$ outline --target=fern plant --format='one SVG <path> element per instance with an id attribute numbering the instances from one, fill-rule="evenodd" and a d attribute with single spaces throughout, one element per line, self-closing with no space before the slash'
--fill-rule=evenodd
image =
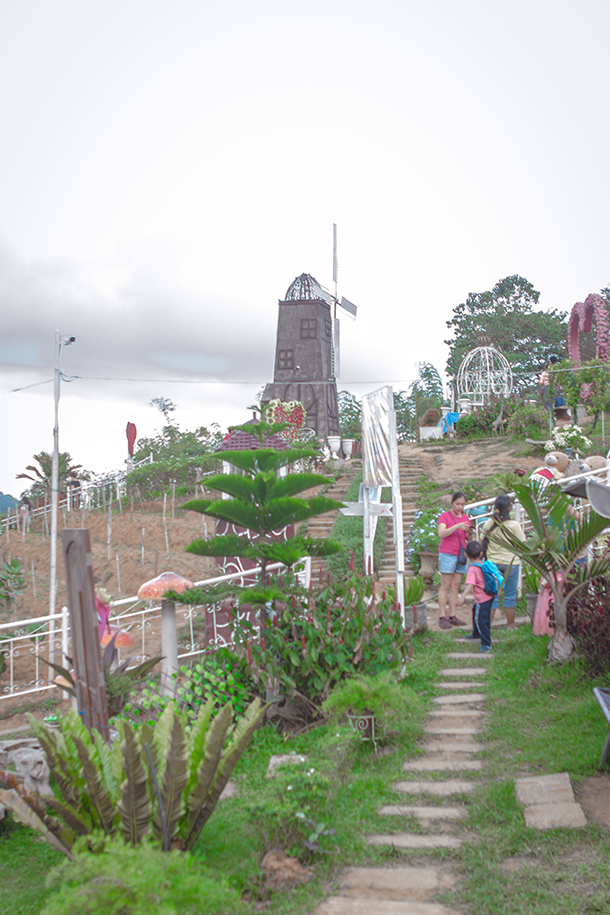
<path id="1" fill-rule="evenodd" d="M 45 839 L 68 856 L 78 836 L 120 835 L 131 846 L 139 845 L 145 837 L 166 851 L 172 848 L 191 849 L 209 818 L 238 761 L 262 719 L 264 708 L 256 699 L 233 729 L 232 705 L 228 704 L 213 718 L 214 703 L 210 700 L 200 711 L 189 733 L 174 701 L 168 704 L 154 727 L 148 723 L 136 728 L 123 718 L 117 722 L 118 737 L 109 747 L 98 732 L 89 733 L 74 709 L 61 720 L 58 732 L 51 732 L 30 714 L 28 720 L 42 747 L 53 776 L 54 796 L 31 796 L 18 785 L 12 773 L 0 772 L 0 802 L 13 811 L 21 821 L 41 832 Z"/>

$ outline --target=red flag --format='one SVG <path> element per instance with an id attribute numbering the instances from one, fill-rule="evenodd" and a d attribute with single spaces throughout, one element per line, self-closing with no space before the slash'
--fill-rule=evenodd
<path id="1" fill-rule="evenodd" d="M 128 422 L 126 428 L 126 433 L 128 445 L 128 453 L 130 457 L 133 457 L 134 451 L 134 447 L 137 434 L 137 430 L 135 424 L 131 422 Z"/>

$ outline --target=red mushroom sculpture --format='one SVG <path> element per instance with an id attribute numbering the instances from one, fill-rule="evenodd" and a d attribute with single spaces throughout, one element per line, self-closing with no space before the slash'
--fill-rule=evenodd
<path id="1" fill-rule="evenodd" d="M 181 594 L 195 586 L 193 582 L 173 572 L 164 572 L 155 578 L 143 584 L 138 591 L 138 598 L 152 600 L 161 598 L 161 649 L 163 657 L 161 664 L 161 692 L 166 695 L 175 695 L 176 681 L 173 676 L 178 670 L 177 632 L 174 602 L 163 598 L 164 593 L 171 590 Z"/>

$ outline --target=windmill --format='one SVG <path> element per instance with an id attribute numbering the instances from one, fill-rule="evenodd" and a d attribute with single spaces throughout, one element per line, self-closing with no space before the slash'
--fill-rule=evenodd
<path id="1" fill-rule="evenodd" d="M 357 310 L 355 305 L 345 298 L 339 299 L 337 293 L 337 241 L 336 225 L 333 225 L 333 276 L 335 291 L 334 296 L 312 276 L 304 273 L 297 277 L 289 286 L 284 299 L 279 301 L 278 324 L 273 382 L 266 386 L 262 396 L 263 405 L 275 399 L 285 402 L 297 401 L 303 404 L 307 414 L 306 425 L 323 438 L 340 434 L 336 382 L 339 375 L 339 329 L 338 308 L 342 308 L 355 319 Z"/>
<path id="2" fill-rule="evenodd" d="M 333 223 L 333 269 L 334 297 L 324 287 L 316 283 L 318 294 L 321 299 L 329 304 L 333 311 L 331 357 L 331 380 L 336 382 L 340 373 L 340 323 L 337 316 L 337 307 L 342 308 L 356 320 L 357 313 L 357 306 L 343 296 L 339 301 L 338 294 L 338 269 L 337 246 L 337 225 Z"/>

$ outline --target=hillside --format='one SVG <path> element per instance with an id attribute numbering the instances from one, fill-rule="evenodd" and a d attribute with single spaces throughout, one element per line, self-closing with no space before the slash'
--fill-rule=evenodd
<path id="1" fill-rule="evenodd" d="M 183 549 L 194 539 L 204 535 L 206 522 L 208 536 L 214 535 L 213 522 L 176 506 L 174 518 L 168 506 L 165 529 L 163 521 L 163 502 L 145 502 L 135 506 L 133 511 L 115 512 L 60 512 L 59 528 L 84 527 L 90 531 L 95 584 L 105 587 L 115 599 L 135 595 L 140 585 L 161 572 L 171 570 L 197 581 L 214 575 L 216 568 L 215 560 L 186 553 Z M 399 449 L 401 458 L 417 457 L 419 466 L 428 477 L 452 490 L 460 487 L 465 480 L 487 477 L 494 473 L 521 467 L 529 469 L 539 465 L 541 459 L 534 457 L 517 457 L 514 452 L 521 449 L 503 439 L 488 442 L 416 445 L 403 443 Z M 39 519 L 29 534 L 12 532 L 3 535 L 0 547 L 0 562 L 17 556 L 23 563 L 27 587 L 19 600 L 18 619 L 48 614 L 50 544 Z M 58 546 L 58 607 L 65 601 L 63 557 L 60 542 Z M 345 465 L 345 471 L 351 473 L 358 461 Z"/>

